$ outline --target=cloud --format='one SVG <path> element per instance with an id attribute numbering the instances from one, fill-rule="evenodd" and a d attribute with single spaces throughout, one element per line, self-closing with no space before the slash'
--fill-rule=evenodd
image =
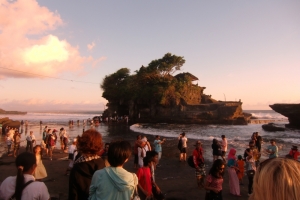
<path id="1" fill-rule="evenodd" d="M 73 46 L 65 40 L 62 40 L 53 34 L 49 34 L 50 31 L 54 30 L 60 26 L 64 25 L 63 21 L 57 12 L 52 12 L 48 9 L 39 5 L 35 0 L 20 0 L 12 2 L 4 0 L 0 0 L 0 78 L 17 77 L 36 77 L 32 74 L 39 74 L 49 76 L 55 76 L 63 72 L 72 72 L 78 75 L 84 74 L 84 65 L 97 63 L 106 58 L 99 58 L 95 59 L 90 56 L 80 56 L 79 47 Z M 96 45 L 92 42 L 91 47 L 92 48 Z M 19 73 L 21 72 L 29 72 L 27 73 Z"/>
<path id="2" fill-rule="evenodd" d="M 90 50 L 92 50 L 96 45 L 93 41 L 92 43 L 87 45 L 87 48 Z"/>

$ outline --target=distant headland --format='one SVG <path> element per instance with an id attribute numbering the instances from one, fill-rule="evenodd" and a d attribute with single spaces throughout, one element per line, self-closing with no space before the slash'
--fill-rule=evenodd
<path id="1" fill-rule="evenodd" d="M 19 115 L 23 115 L 27 114 L 27 112 L 15 111 L 6 111 L 0 108 L 0 114 L 8 114 Z"/>

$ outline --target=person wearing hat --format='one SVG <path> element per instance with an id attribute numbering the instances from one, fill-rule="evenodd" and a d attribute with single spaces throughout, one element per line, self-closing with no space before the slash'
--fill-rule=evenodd
<path id="1" fill-rule="evenodd" d="M 298 160 L 299 155 L 300 157 L 300 152 L 298 150 L 297 146 L 293 145 L 288 155 L 286 156 L 289 157 L 295 160 Z"/>
<path id="2" fill-rule="evenodd" d="M 199 188 L 203 188 L 204 186 L 204 181 L 206 174 L 204 161 L 203 154 L 203 150 L 201 141 L 198 140 L 194 146 L 196 147 L 193 152 L 193 159 L 195 167 L 195 172 L 197 184 Z"/>

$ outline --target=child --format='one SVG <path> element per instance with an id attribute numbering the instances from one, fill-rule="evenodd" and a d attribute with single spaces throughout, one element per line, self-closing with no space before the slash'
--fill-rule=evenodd
<path id="1" fill-rule="evenodd" d="M 68 158 L 69 160 L 69 164 L 67 169 L 65 173 L 65 175 L 69 175 L 68 172 L 71 171 L 72 167 L 73 168 L 74 157 L 74 153 L 77 149 L 76 146 L 77 142 L 77 138 L 74 138 L 73 141 L 72 145 L 70 145 L 69 150 L 69 154 Z"/>
<path id="2" fill-rule="evenodd" d="M 145 157 L 144 156 L 143 161 L 144 166 L 138 169 L 137 173 L 138 181 L 139 195 L 140 195 L 142 199 L 152 199 L 153 196 L 152 191 L 151 171 L 150 169 L 151 165 L 151 158 L 149 157 Z"/>
<path id="3" fill-rule="evenodd" d="M 45 168 L 42 162 L 41 155 L 41 147 L 40 145 L 36 145 L 33 150 L 34 150 L 34 153 L 36 157 L 36 162 L 37 166 L 35 172 L 34 170 L 34 174 L 33 174 L 36 179 L 37 180 L 41 180 L 46 177 L 47 177 L 47 173 Z"/>
<path id="4" fill-rule="evenodd" d="M 242 181 L 244 174 L 244 161 L 242 156 L 240 155 L 239 154 L 237 162 L 237 166 L 239 169 L 237 172 L 238 178 L 241 186 L 242 185 L 243 185 Z"/>

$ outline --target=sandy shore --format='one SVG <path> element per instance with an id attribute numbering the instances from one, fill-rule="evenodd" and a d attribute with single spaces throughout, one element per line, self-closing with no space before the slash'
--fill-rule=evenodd
<path id="1" fill-rule="evenodd" d="M 156 181 L 166 195 L 166 199 L 171 198 L 191 200 L 204 199 L 205 193 L 204 189 L 201 190 L 197 188 L 194 173 L 194 169 L 188 166 L 188 164 L 183 162 L 179 162 L 179 152 L 177 148 L 177 139 L 171 138 L 167 138 L 166 143 L 163 144 L 163 152 L 161 162 L 160 160 L 161 167 L 156 169 Z M 48 188 L 49 192 L 52 197 L 60 197 L 61 200 L 64 200 L 68 198 L 68 176 L 64 176 L 64 173 L 68 165 L 67 154 L 55 148 L 53 155 L 53 160 L 51 161 L 47 158 L 42 159 L 47 171 L 48 176 L 44 181 Z M 0 159 L 0 168 L 1 172 L 0 177 L 0 183 L 7 177 L 16 174 L 16 171 L 13 157 L 2 156 Z M 138 133 L 133 133 L 125 126 L 120 135 L 120 128 L 115 129 L 118 134 L 111 130 L 111 134 L 104 137 L 104 143 L 118 139 L 123 139 L 129 141 L 133 144 Z M 227 173 L 225 173 L 223 188 L 223 199 L 233 200 L 236 199 L 244 200 L 248 199 L 247 192 L 247 177 L 244 177 L 244 185 L 241 186 L 241 193 L 242 197 L 236 197 L 229 194 L 228 180 Z M 205 158 L 208 172 L 211 165 L 212 158 L 211 153 L 211 142 L 204 142 L 203 146 L 205 151 Z M 133 167 L 133 154 L 129 161 L 125 164 L 124 168 L 131 172 L 137 172 Z M 191 155 L 194 148 L 193 145 L 196 140 L 188 140 L 188 155 Z M 154 136 L 148 135 L 147 137 L 150 142 L 154 141 Z M 20 152 L 24 151 L 23 147 Z"/>

